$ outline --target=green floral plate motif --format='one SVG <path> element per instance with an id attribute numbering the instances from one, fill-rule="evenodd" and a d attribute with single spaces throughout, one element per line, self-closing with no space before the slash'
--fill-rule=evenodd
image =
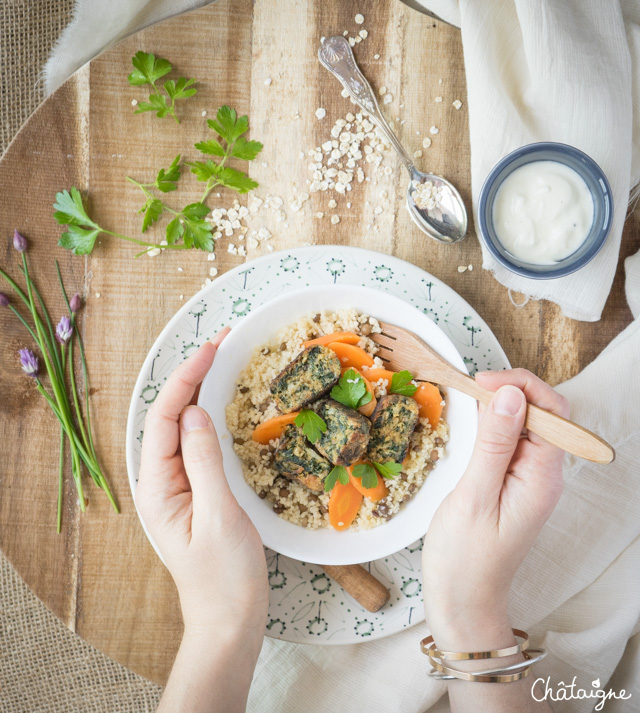
<path id="1" fill-rule="evenodd" d="M 488 326 L 471 306 L 443 282 L 413 265 L 391 256 L 356 248 L 337 246 L 315 246 L 274 253 L 228 271 L 193 297 L 171 320 L 148 354 L 134 389 L 127 427 L 127 462 L 132 493 L 136 487 L 146 412 L 169 375 L 190 353 L 223 327 L 234 324 L 253 309 L 282 294 L 309 286 L 340 283 L 383 290 L 405 300 L 427 315 L 443 329 L 460 352 L 471 375 L 480 370 L 496 370 L 510 367 L 507 358 Z M 270 589 L 270 606 L 265 635 L 297 643 L 346 644 L 367 641 L 394 633 L 424 621 L 420 573 L 421 541 L 395 554 L 367 564 L 369 571 L 391 589 L 391 600 L 383 610 L 375 614 L 366 611 L 316 566 L 293 560 L 266 549 Z"/>

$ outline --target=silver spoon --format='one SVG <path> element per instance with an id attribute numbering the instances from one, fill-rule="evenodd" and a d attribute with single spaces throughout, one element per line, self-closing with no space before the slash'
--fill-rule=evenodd
<path id="1" fill-rule="evenodd" d="M 391 129 L 380 111 L 373 91 L 357 65 L 349 43 L 343 36 L 335 36 L 325 39 L 318 52 L 319 59 L 323 66 L 338 78 L 355 102 L 368 114 L 371 121 L 377 125 L 397 152 L 410 174 L 410 181 L 407 193 L 407 208 L 415 223 L 428 235 L 436 240 L 447 243 L 459 242 L 464 238 L 467 231 L 467 215 L 463 200 L 455 187 L 447 180 L 439 176 L 423 173 L 417 170 L 413 162 Z"/>

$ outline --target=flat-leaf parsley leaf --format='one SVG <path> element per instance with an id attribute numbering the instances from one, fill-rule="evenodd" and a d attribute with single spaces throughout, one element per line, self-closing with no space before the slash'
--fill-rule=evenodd
<path id="1" fill-rule="evenodd" d="M 136 70 L 128 76 L 129 83 L 134 86 L 141 86 L 147 84 L 153 85 L 158 80 L 170 72 L 172 67 L 169 61 L 160 57 L 156 58 L 154 54 L 142 51 L 138 51 L 132 59 L 132 64 Z"/>
<path id="2" fill-rule="evenodd" d="M 327 429 L 327 426 L 324 420 L 313 411 L 309 409 L 303 409 L 296 417 L 294 422 L 296 426 L 301 427 L 305 436 L 311 443 L 315 443 Z"/>
<path id="3" fill-rule="evenodd" d="M 85 210 L 80 192 L 77 188 L 72 187 L 70 192 L 65 190 L 56 194 L 56 200 L 54 204 L 54 217 L 57 222 L 61 224 L 85 226 L 90 226 L 98 229 L 98 225 L 90 219 Z"/>
<path id="4" fill-rule="evenodd" d="M 373 462 L 373 465 L 382 477 L 390 479 L 395 478 L 402 470 L 402 463 L 390 462 L 383 464 L 377 462 Z"/>
<path id="5" fill-rule="evenodd" d="M 346 468 L 340 465 L 336 465 L 327 476 L 324 483 L 324 488 L 325 492 L 330 492 L 338 481 L 343 485 L 347 485 L 349 482 L 349 476 Z"/>
<path id="6" fill-rule="evenodd" d="M 231 143 L 235 142 L 237 138 L 248 131 L 249 126 L 248 119 L 246 115 L 238 117 L 235 110 L 224 104 L 217 112 L 216 120 L 208 120 L 208 126 L 219 134 L 227 143 Z"/>
<path id="7" fill-rule="evenodd" d="M 367 488 L 372 488 L 376 487 L 378 480 L 376 470 L 371 463 L 369 463 L 354 465 L 352 472 L 353 476 L 357 478 L 361 478 L 362 487 Z"/>
<path id="8" fill-rule="evenodd" d="M 368 403 L 372 400 L 372 396 L 368 391 L 364 380 L 360 374 L 353 369 L 348 369 L 331 391 L 331 398 L 349 408 L 356 409 Z"/>
<path id="9" fill-rule="evenodd" d="M 164 206 L 161 200 L 150 198 L 145 205 L 141 208 L 139 212 L 144 212 L 142 228 L 143 233 L 155 222 L 159 219 L 163 211 Z"/>
<path id="10" fill-rule="evenodd" d="M 149 85 L 155 91 L 149 95 L 148 102 L 138 102 L 134 113 L 138 114 L 150 111 L 155 111 L 157 116 L 161 118 L 171 114 L 177 123 L 180 123 L 175 113 L 175 100 L 189 98 L 198 92 L 193 86 L 196 80 L 181 77 L 177 80 L 168 80 L 160 87 L 155 83 L 172 70 L 172 64 L 167 60 L 161 57 L 156 58 L 154 54 L 138 51 L 131 60 L 135 69 L 128 77 L 129 83 L 133 86 Z M 161 93 L 161 88 L 165 91 L 167 96 Z"/>
<path id="11" fill-rule="evenodd" d="M 149 102 L 139 102 L 134 113 L 137 114 L 154 110 L 159 118 L 163 118 L 168 115 L 171 111 L 166 98 L 162 95 L 157 93 L 153 93 L 148 96 Z"/>
<path id="12" fill-rule="evenodd" d="M 417 390 L 417 386 L 411 383 L 413 379 L 413 375 L 409 371 L 405 370 L 393 374 L 393 375 L 389 389 L 389 393 L 393 393 L 408 396 L 413 396 Z"/>
<path id="13" fill-rule="evenodd" d="M 256 158 L 264 146 L 259 141 L 249 141 L 242 135 L 249 130 L 248 116 L 238 117 L 235 110 L 223 104 L 217 112 L 216 119 L 208 120 L 208 126 L 218 134 L 220 140 L 212 139 L 196 143 L 195 147 L 204 154 L 218 157 L 222 159 L 218 164 L 211 159 L 188 163 L 197 180 L 206 184 L 201 201 L 205 200 L 214 187 L 221 185 L 243 194 L 257 187 L 258 183 L 242 172 L 225 164 L 229 158 L 235 158 L 250 161 Z"/>
<path id="14" fill-rule="evenodd" d="M 154 184 L 152 184 L 162 192 L 170 192 L 177 189 L 177 182 L 181 176 L 180 163 L 181 156 L 177 155 L 172 162 L 168 169 L 161 168 L 158 173 Z"/>

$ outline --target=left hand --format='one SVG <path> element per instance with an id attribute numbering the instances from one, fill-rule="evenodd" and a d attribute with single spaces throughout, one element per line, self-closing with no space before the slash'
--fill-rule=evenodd
<path id="1" fill-rule="evenodd" d="M 214 427 L 207 413 L 194 404 L 196 391 L 213 362 L 217 348 L 229 331 L 225 330 L 203 346 L 172 373 L 147 414 L 145 422 L 140 473 L 135 497 L 136 505 L 177 586 L 185 625 L 185 635 L 215 632 L 216 636 L 227 633 L 232 637 L 240 633 L 261 644 L 266 620 L 268 604 L 268 582 L 264 550 L 257 531 L 232 494 L 223 471 L 222 456 Z"/>

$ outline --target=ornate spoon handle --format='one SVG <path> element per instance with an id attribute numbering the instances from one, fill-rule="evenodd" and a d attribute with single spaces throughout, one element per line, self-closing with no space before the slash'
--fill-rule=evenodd
<path id="1" fill-rule="evenodd" d="M 411 175 L 415 172 L 415 165 L 391 129 L 380 110 L 374 93 L 370 85 L 358 67 L 348 41 L 342 36 L 333 36 L 325 40 L 318 52 L 319 59 L 322 65 L 337 77 L 352 98 L 369 116 L 372 122 L 380 128 L 397 152 Z"/>

